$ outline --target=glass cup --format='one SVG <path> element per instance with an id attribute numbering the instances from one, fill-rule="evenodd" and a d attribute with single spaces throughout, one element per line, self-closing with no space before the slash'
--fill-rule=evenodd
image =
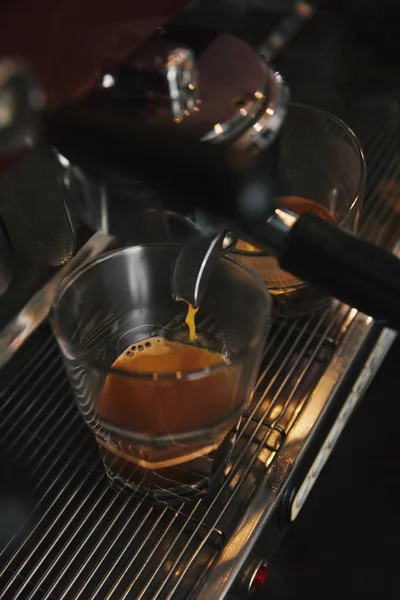
<path id="1" fill-rule="evenodd" d="M 282 204 L 296 212 L 305 212 L 311 207 L 306 202 L 302 209 L 300 198 L 308 199 L 328 210 L 333 220 L 343 227 L 353 232 L 357 231 L 364 191 L 366 172 L 365 160 L 361 146 L 354 132 L 342 121 L 331 114 L 315 108 L 298 104 L 291 104 L 277 144 L 277 159 L 281 185 Z M 280 268 L 276 259 L 240 241 L 235 250 L 236 258 L 258 274 L 274 297 L 276 310 L 284 316 L 298 316 L 326 304 L 328 298 L 319 289 L 300 280 Z"/>
<path id="2" fill-rule="evenodd" d="M 233 432 L 253 389 L 270 323 L 271 299 L 265 287 L 254 273 L 228 258 L 221 259 L 211 277 L 207 293 L 196 317 L 197 339 L 191 343 L 186 322 L 187 304 L 172 300 L 169 275 L 180 246 L 173 244 L 149 244 L 112 251 L 93 260 L 69 276 L 61 285 L 52 308 L 51 320 L 78 406 L 84 419 L 95 435 L 110 483 L 117 488 L 124 488 L 159 501 L 180 502 L 205 493 L 213 479 L 222 472 L 229 453 Z M 187 353 L 189 345 L 201 349 L 193 368 L 171 369 L 162 355 L 150 356 L 172 342 Z M 135 356 L 148 361 L 139 371 L 129 370 L 127 362 Z"/>

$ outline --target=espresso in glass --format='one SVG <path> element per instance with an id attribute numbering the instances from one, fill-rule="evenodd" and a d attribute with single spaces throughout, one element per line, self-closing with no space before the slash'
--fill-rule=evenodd
<path id="1" fill-rule="evenodd" d="M 219 447 L 235 425 L 236 418 L 233 401 L 236 376 L 234 368 L 226 369 L 230 361 L 220 354 L 198 346 L 157 337 L 144 340 L 126 349 L 112 365 L 114 372 L 108 375 L 98 399 L 97 411 L 102 420 L 125 429 L 134 430 L 151 438 L 151 445 L 134 443 L 111 437 L 108 441 L 98 438 L 101 453 L 106 466 L 132 484 L 152 489 L 158 486 L 168 489 L 183 485 L 198 484 L 202 478 L 208 478 L 212 473 Z M 179 441 L 180 436 L 186 432 L 204 430 L 213 425 L 215 433 L 212 438 L 207 437 L 207 445 L 200 439 L 186 444 Z M 209 376 L 196 379 L 185 378 L 185 373 L 210 370 Z M 171 444 L 167 447 L 154 445 L 154 440 L 166 437 L 170 438 Z M 151 374 L 152 378 L 119 376 L 118 370 L 135 375 L 140 374 Z M 164 381 L 158 378 L 158 373 L 169 374 L 170 378 Z M 226 415 L 233 412 L 232 419 L 226 419 Z M 222 426 L 214 428 L 220 421 Z M 178 443 L 172 443 L 175 436 Z"/>
<path id="2" fill-rule="evenodd" d="M 183 302 L 176 302 L 171 293 L 170 277 L 180 246 L 173 244 L 151 244 L 120 249 L 99 257 L 79 269 L 64 281 L 56 297 L 51 315 L 52 323 L 79 409 L 85 421 L 95 436 L 110 484 L 115 488 L 156 501 L 178 503 L 204 494 L 224 472 L 236 426 L 252 394 L 270 324 L 271 299 L 261 282 L 254 274 L 234 261 L 224 258 L 216 265 L 198 312 Z"/>

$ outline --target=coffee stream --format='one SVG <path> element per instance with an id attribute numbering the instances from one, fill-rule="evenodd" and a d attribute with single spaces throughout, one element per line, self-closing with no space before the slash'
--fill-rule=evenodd
<path id="1" fill-rule="evenodd" d="M 196 333 L 195 316 L 199 309 L 199 307 L 195 308 L 192 304 L 188 303 L 188 308 L 187 313 L 185 319 L 185 321 L 188 327 L 189 333 L 189 341 L 193 343 L 196 339 Z"/>

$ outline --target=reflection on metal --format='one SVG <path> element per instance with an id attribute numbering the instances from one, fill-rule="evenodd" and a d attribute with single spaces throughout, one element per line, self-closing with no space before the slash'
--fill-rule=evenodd
<path id="1" fill-rule="evenodd" d="M 309 2 L 305 0 L 300 0 L 293 3 L 293 7 L 290 13 L 282 19 L 261 44 L 259 50 L 262 56 L 268 61 L 275 59 L 278 54 L 284 50 L 293 38 L 304 25 L 315 13 L 315 7 Z"/>
<path id="2" fill-rule="evenodd" d="M 264 485 L 260 486 L 250 505 L 242 516 L 230 539 L 218 557 L 195 599 L 206 600 L 210 598 L 221 598 L 225 597 L 240 571 L 240 567 L 247 559 L 259 535 L 287 488 L 294 466 L 307 451 L 311 441 L 312 433 L 329 409 L 335 395 L 351 366 L 352 359 L 362 347 L 368 328 L 365 315 L 357 315 L 343 345 L 338 350 L 324 376 L 319 382 L 309 398 L 306 407 L 298 416 L 279 451 L 278 459 L 272 462 Z M 372 355 L 378 358 L 378 363 L 383 359 L 395 337 L 393 331 L 384 330 Z M 366 386 L 373 375 L 372 370 L 365 382 Z"/>
<path id="3" fill-rule="evenodd" d="M 260 569 L 267 569 L 267 561 L 263 558 L 256 556 L 248 562 L 242 573 L 241 573 L 237 583 L 237 587 L 246 594 L 250 594 L 257 589 L 253 587 L 254 581 Z"/>
<path id="4" fill-rule="evenodd" d="M 396 334 L 391 330 L 385 329 L 381 334 L 377 343 L 367 360 L 349 395 L 336 420 L 308 472 L 303 482 L 300 486 L 291 504 L 290 511 L 292 521 L 296 519 L 314 485 L 334 448 L 343 430 L 372 379 L 395 338 Z M 366 317 L 366 322 L 367 326 L 371 322 L 370 317 Z"/>
<path id="5" fill-rule="evenodd" d="M 11 280 L 11 273 L 6 261 L 6 260 L 2 255 L 2 251 L 0 246 L 0 296 L 5 293 L 8 288 Z M 1 237 L 1 232 L 0 235 Z"/>
<path id="6" fill-rule="evenodd" d="M 103 76 L 102 83 L 102 87 L 105 88 L 110 88 L 114 86 L 115 84 L 115 80 L 112 74 L 106 74 Z"/>
<path id="7" fill-rule="evenodd" d="M 255 221 L 253 217 L 251 224 L 246 233 L 251 235 L 256 240 L 261 240 L 270 247 L 271 253 L 275 255 L 279 253 L 284 244 L 291 229 L 298 219 L 298 215 L 289 210 L 282 208 L 273 209 L 273 205 L 271 204 L 272 213 L 267 219 Z M 252 216 L 250 211 L 256 212 L 258 208 L 258 191 L 254 185 L 253 188 L 244 190 L 246 194 L 240 199 L 243 207 L 243 214 Z"/>
<path id="8" fill-rule="evenodd" d="M 187 48 L 180 47 L 172 50 L 168 55 L 166 63 L 166 75 L 168 83 L 172 112 L 175 119 L 182 119 L 186 116 L 190 115 L 194 108 L 197 100 L 198 90 L 197 73 L 194 54 L 191 50 Z"/>
<path id="9" fill-rule="evenodd" d="M 63 278 L 74 269 L 107 249 L 111 244 L 113 238 L 96 233 L 68 263 L 56 273 L 48 283 L 36 293 L 19 313 L 8 324 L 0 333 L 0 367 L 7 363 L 14 354 L 39 325 L 44 321 L 48 314 L 56 291 Z"/>
<path id="10" fill-rule="evenodd" d="M 293 227 L 297 220 L 298 216 L 290 213 L 290 212 L 280 209 L 275 209 L 275 214 L 286 227 L 291 228 Z"/>
<path id="11" fill-rule="evenodd" d="M 3 58 L 0 63 L 0 151 L 6 153 L 18 151 L 25 147 L 29 147 L 38 131 L 37 114 L 45 107 L 45 95 L 35 77 L 26 69 L 25 65 L 7 58 Z"/>
<path id="12" fill-rule="evenodd" d="M 256 91 L 245 100 L 241 100 L 244 104 L 230 120 L 214 124 L 213 130 L 202 137 L 202 141 L 215 142 L 226 141 L 236 136 L 233 146 L 238 149 L 243 149 L 252 145 L 261 149 L 266 148 L 275 138 L 281 127 L 286 114 L 289 97 L 289 91 L 281 75 L 277 72 L 273 72 L 269 66 L 261 64 L 263 75 L 262 88 Z"/>
<path id="13" fill-rule="evenodd" d="M 252 144 L 261 149 L 266 148 L 276 137 L 282 125 L 286 115 L 289 98 L 289 91 L 280 73 L 276 72 L 274 73 L 269 70 L 267 74 L 268 80 L 269 100 L 258 116 L 256 121 L 235 143 L 235 147 L 242 149 Z"/>
<path id="14" fill-rule="evenodd" d="M 57 152 L 56 153 L 57 157 L 60 163 L 63 167 L 67 169 L 69 166 L 70 168 L 70 161 L 64 156 L 61 153 Z"/>

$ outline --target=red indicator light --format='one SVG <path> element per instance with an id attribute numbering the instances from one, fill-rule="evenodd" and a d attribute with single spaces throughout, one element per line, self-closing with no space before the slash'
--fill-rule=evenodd
<path id="1" fill-rule="evenodd" d="M 250 590 L 258 590 L 262 589 L 265 585 L 268 579 L 269 575 L 269 569 L 266 562 L 263 562 L 258 568 L 255 574 L 251 583 Z"/>

